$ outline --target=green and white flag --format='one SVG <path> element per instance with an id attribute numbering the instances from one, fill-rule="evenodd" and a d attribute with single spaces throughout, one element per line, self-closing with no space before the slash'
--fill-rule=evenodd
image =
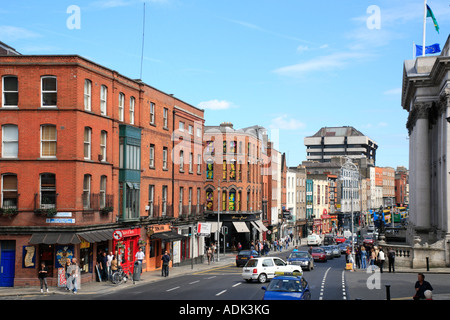
<path id="1" fill-rule="evenodd" d="M 439 33 L 439 27 L 436 19 L 434 15 L 432 10 L 431 9 L 428 5 L 426 5 L 427 9 L 427 13 L 426 17 L 431 17 L 433 21 L 436 31 Z"/>

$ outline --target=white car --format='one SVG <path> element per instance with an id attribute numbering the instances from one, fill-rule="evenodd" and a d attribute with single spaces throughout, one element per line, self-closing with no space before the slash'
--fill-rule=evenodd
<path id="1" fill-rule="evenodd" d="M 320 246 L 322 243 L 322 241 L 319 235 L 316 234 L 312 234 L 307 237 L 307 244 L 308 246 L 315 245 Z"/>
<path id="2" fill-rule="evenodd" d="M 253 280 L 257 280 L 261 283 L 265 283 L 268 279 L 272 279 L 275 275 L 275 272 L 295 272 L 302 273 L 302 268 L 298 265 L 289 265 L 283 260 L 279 258 L 275 257 L 262 257 L 260 258 L 254 258 L 249 260 L 243 268 L 242 275 L 243 279 L 249 282 Z"/>

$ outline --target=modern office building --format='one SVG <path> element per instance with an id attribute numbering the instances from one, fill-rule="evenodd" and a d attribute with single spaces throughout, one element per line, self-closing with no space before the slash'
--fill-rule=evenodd
<path id="1" fill-rule="evenodd" d="M 353 159 L 357 159 L 366 158 L 370 164 L 375 165 L 376 155 L 376 151 L 378 147 L 377 143 L 353 127 L 349 126 L 343 127 L 322 127 L 317 133 L 312 136 L 304 138 L 304 144 L 307 149 L 307 160 L 311 161 L 326 162 L 330 162 L 333 157 L 347 156 Z"/>

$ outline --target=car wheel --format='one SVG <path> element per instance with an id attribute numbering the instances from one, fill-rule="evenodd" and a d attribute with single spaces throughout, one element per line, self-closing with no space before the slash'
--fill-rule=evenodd
<path id="1" fill-rule="evenodd" d="M 261 283 L 265 283 L 267 281 L 267 277 L 266 274 L 262 273 L 261 273 L 258 278 L 258 281 Z"/>

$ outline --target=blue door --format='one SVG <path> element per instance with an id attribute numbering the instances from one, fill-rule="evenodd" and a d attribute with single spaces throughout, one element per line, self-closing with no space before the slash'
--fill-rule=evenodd
<path id="1" fill-rule="evenodd" d="M 15 251 L 7 250 L 3 250 L 1 251 L 0 272 L 0 287 L 13 287 L 14 285 L 15 267 Z"/>

